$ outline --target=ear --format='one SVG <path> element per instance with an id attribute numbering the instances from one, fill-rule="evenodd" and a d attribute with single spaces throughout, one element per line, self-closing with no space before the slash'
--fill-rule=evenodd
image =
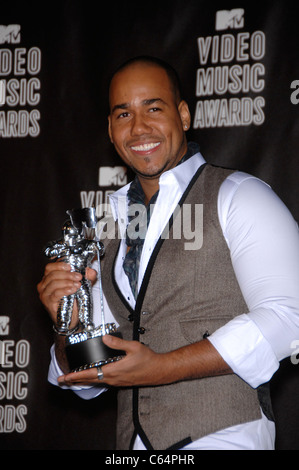
<path id="1" fill-rule="evenodd" d="M 183 128 L 184 131 L 187 131 L 190 127 L 191 120 L 191 116 L 188 105 L 186 102 L 187 101 L 182 100 L 179 104 L 178 106 L 178 110 L 180 115 Z"/>
<path id="2" fill-rule="evenodd" d="M 109 114 L 108 119 L 108 134 L 110 138 L 111 143 L 113 144 L 112 134 L 111 125 L 111 118 Z"/>

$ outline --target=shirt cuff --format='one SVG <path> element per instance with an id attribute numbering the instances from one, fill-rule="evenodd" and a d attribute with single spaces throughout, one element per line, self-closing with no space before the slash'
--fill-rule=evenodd
<path id="1" fill-rule="evenodd" d="M 52 384 L 58 386 L 62 389 L 71 390 L 80 397 L 87 400 L 94 398 L 107 390 L 107 387 L 93 386 L 72 386 L 62 385 L 58 383 L 58 377 L 64 374 L 59 365 L 56 358 L 55 351 L 55 346 L 53 345 L 50 350 L 51 360 L 48 373 L 48 381 Z"/>
<path id="2" fill-rule="evenodd" d="M 279 367 L 279 362 L 270 345 L 264 337 L 254 322 L 245 314 L 238 316 L 216 331 L 208 337 L 209 340 L 236 375 L 240 377 L 252 387 L 255 388 L 264 383 L 268 382 Z"/>

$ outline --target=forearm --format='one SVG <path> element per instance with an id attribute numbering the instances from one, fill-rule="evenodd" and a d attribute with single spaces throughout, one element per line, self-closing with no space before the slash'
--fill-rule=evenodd
<path id="1" fill-rule="evenodd" d="M 57 362 L 64 374 L 66 374 L 70 372 L 70 370 L 68 362 L 65 351 L 65 336 L 55 334 L 55 341 L 54 339 L 55 347 L 55 354 Z"/>
<path id="2" fill-rule="evenodd" d="M 163 370 L 161 378 L 161 383 L 170 383 L 182 380 L 187 380 L 229 374 L 233 372 L 228 365 L 223 359 L 212 344 L 206 339 L 205 339 L 193 344 L 177 349 L 162 356 L 163 364 Z"/>

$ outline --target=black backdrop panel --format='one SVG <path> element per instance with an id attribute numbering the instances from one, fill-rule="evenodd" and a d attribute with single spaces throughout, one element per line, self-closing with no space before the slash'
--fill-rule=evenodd
<path id="1" fill-rule="evenodd" d="M 159 56 L 174 65 L 181 77 L 185 96 L 193 116 L 193 124 L 188 137 L 199 142 L 203 155 L 210 162 L 247 171 L 267 181 L 288 206 L 298 221 L 299 217 L 298 193 L 299 91 L 298 47 L 299 35 L 293 3 L 284 1 L 260 2 L 259 6 L 246 1 L 209 2 L 200 0 L 153 2 L 145 8 L 142 4 L 120 2 L 116 0 L 98 8 L 95 2 L 68 1 L 40 3 L 15 2 L 1 6 L 0 27 L 0 140 L 2 188 L 1 246 L 2 250 L 0 332 L 1 348 L 0 385 L 0 449 L 113 449 L 115 442 L 115 392 L 87 402 L 46 382 L 52 336 L 51 323 L 37 297 L 36 286 L 42 275 L 45 261 L 42 251 L 47 241 L 58 238 L 66 209 L 105 202 L 107 196 L 130 178 L 110 143 L 107 134 L 107 89 L 111 73 L 122 62 L 132 56 L 143 54 Z M 287 358 L 274 378 L 272 386 L 274 405 L 277 417 L 277 449 L 299 449 L 298 367 Z"/>

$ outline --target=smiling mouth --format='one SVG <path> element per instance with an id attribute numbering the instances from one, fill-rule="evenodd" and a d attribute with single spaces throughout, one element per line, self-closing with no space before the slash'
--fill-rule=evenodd
<path id="1" fill-rule="evenodd" d="M 150 143 L 140 144 L 142 145 L 131 146 L 131 148 L 133 151 L 146 152 L 154 149 L 160 145 L 160 142 L 155 142 L 157 143 Z"/>

